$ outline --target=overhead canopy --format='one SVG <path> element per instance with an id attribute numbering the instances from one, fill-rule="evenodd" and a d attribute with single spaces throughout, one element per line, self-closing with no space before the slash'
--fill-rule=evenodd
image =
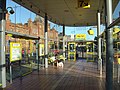
<path id="1" fill-rule="evenodd" d="M 96 25 L 96 14 L 98 10 L 100 11 L 102 16 L 101 19 L 102 24 L 104 19 L 104 13 L 103 15 L 104 9 L 104 0 L 12 0 L 14 1 L 30 10 L 39 15 L 43 17 L 45 16 L 45 12 L 48 16 L 48 19 L 53 22 L 58 24 L 63 25 L 63 24 L 67 26 L 81 26 Z M 113 12 L 116 6 L 119 1 L 120 0 L 112 0 L 113 2 Z M 85 6 L 88 6 L 86 9 Z"/>

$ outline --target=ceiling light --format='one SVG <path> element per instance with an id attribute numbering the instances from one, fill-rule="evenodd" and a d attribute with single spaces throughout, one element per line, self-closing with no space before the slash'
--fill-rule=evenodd
<path id="1" fill-rule="evenodd" d="M 12 7 L 7 7 L 7 13 L 9 8 L 12 9 L 8 12 L 11 14 L 14 14 L 14 11 Z"/>

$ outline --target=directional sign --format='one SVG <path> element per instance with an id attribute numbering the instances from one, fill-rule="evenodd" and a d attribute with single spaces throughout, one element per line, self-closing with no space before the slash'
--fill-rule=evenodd
<path id="1" fill-rule="evenodd" d="M 89 1 L 91 0 L 78 0 L 78 8 L 82 7 L 83 8 L 90 8 Z"/>
<path id="2" fill-rule="evenodd" d="M 76 34 L 76 40 L 86 40 L 86 34 Z"/>

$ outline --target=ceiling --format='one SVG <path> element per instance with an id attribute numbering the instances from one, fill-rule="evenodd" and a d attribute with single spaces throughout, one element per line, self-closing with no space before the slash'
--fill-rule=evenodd
<path id="1" fill-rule="evenodd" d="M 96 20 L 97 22 L 96 17 L 97 11 L 104 12 L 104 0 L 12 0 L 19 4 L 25 7 L 35 13 L 43 17 L 44 17 L 46 12 L 47 15 L 49 20 L 60 25 L 71 26 L 85 26 L 96 25 Z M 114 9 L 119 1 L 120 0 L 112 0 L 113 2 L 113 11 Z M 87 4 L 90 4 L 90 8 L 84 9 L 86 8 L 82 8 Z M 104 14 L 102 13 L 101 22 L 101 23 L 105 22 L 103 21 L 104 19 Z"/>

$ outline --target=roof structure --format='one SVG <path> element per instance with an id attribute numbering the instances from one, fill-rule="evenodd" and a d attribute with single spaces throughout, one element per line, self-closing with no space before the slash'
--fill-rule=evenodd
<path id="1" fill-rule="evenodd" d="M 47 14 L 48 18 L 50 21 L 60 25 L 71 26 L 88 26 L 93 25 L 91 26 L 98 24 L 96 23 L 97 21 L 96 14 L 98 10 L 101 14 L 101 23 L 104 23 L 104 0 L 12 0 L 19 4 L 23 6 L 37 14 L 43 17 L 45 16 L 45 12 Z M 112 0 L 113 2 L 113 12 L 115 8 L 119 1 L 120 0 Z"/>

